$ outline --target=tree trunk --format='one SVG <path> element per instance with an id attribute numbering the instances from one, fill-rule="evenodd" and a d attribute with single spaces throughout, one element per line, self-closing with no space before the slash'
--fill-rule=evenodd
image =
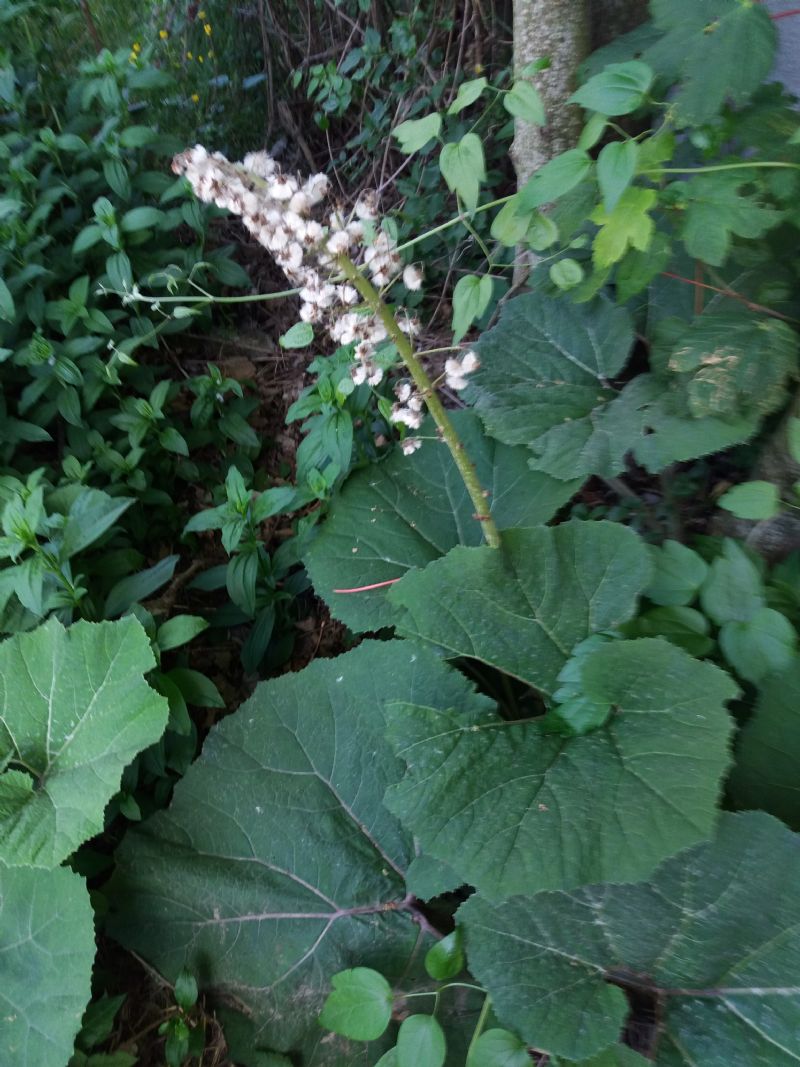
<path id="1" fill-rule="evenodd" d="M 514 36 L 514 67 L 517 77 L 528 63 L 543 57 L 549 57 L 551 66 L 537 77 L 536 84 L 542 96 L 547 114 L 547 125 L 540 127 L 518 119 L 511 151 L 519 186 L 523 186 L 533 173 L 554 156 L 574 146 L 581 127 L 581 113 L 579 107 L 567 106 L 566 101 L 576 87 L 577 68 L 587 53 L 590 39 L 590 26 L 588 0 L 514 0 L 513 32 Z"/>

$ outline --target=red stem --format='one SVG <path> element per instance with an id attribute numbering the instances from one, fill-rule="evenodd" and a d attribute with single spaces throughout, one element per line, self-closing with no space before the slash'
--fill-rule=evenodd
<path id="1" fill-rule="evenodd" d="M 372 590 L 392 585 L 401 580 L 400 578 L 397 578 L 359 587 L 344 589 L 334 589 L 332 592 L 342 594 L 349 594 L 363 592 Z"/>
<path id="2" fill-rule="evenodd" d="M 789 17 L 794 16 L 800 15 L 800 8 L 797 8 L 778 13 L 773 14 L 769 15 L 772 20 L 777 20 Z"/>
<path id="3" fill-rule="evenodd" d="M 785 321 L 794 323 L 798 321 L 776 310 L 754 302 L 734 290 L 721 288 L 673 273 L 664 271 L 661 275 L 704 290 L 708 290 L 727 297 L 740 301 L 750 310 L 760 311 L 769 315 Z"/>

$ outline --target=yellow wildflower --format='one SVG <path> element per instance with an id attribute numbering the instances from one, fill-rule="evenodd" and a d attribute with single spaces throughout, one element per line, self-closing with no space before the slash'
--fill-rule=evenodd
<path id="1" fill-rule="evenodd" d="M 163 40 L 167 39 L 169 36 L 169 32 L 165 29 L 161 29 L 159 32 L 159 37 Z"/>
<path id="2" fill-rule="evenodd" d="M 199 103 L 200 98 L 198 93 L 192 93 L 191 98 L 192 102 L 196 104 Z"/>
<path id="3" fill-rule="evenodd" d="M 204 31 L 208 37 L 212 35 L 212 28 L 210 23 L 205 23 L 204 26 Z"/>
<path id="4" fill-rule="evenodd" d="M 202 20 L 206 20 L 206 13 L 203 9 L 198 12 L 198 17 Z"/>
<path id="5" fill-rule="evenodd" d="M 192 60 L 194 57 L 193 58 L 193 53 L 187 50 L 186 57 L 188 60 Z"/>
<path id="6" fill-rule="evenodd" d="M 197 56 L 197 61 L 202 64 L 204 62 L 204 58 L 202 54 Z"/>
<path id="7" fill-rule="evenodd" d="M 132 51 L 136 54 L 140 53 L 142 46 L 138 41 L 133 43 L 132 47 Z"/>

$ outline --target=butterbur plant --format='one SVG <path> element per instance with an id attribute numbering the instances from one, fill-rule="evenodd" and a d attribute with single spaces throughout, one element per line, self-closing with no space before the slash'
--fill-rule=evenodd
<path id="1" fill-rule="evenodd" d="M 196 147 L 175 160 L 201 198 L 233 210 L 282 267 L 302 314 L 282 338 L 287 348 L 323 335 L 340 349 L 290 415 L 333 420 L 358 392 L 398 434 L 371 462 L 348 465 L 326 453 L 319 494 L 311 481 L 258 494 L 235 462 L 213 508 L 190 520 L 187 536 L 219 528 L 231 557 L 220 578 L 246 619 L 266 610 L 271 592 L 260 521 L 325 497 L 325 514 L 302 541 L 302 564 L 316 594 L 356 639 L 350 650 L 260 683 L 240 708 L 217 723 L 175 787 L 170 805 L 127 829 L 104 887 L 104 931 L 155 967 L 176 990 L 167 1058 L 190 1054 L 197 990 L 222 1024 L 231 1062 L 252 1067 L 599 1067 L 776 1065 L 800 1061 L 798 767 L 798 557 L 767 563 L 747 540 L 691 525 L 676 508 L 669 530 L 570 518 L 568 505 L 582 491 L 667 497 L 676 465 L 705 455 L 713 478 L 719 453 L 744 442 L 769 452 L 798 380 L 796 277 L 797 118 L 776 89 L 763 88 L 775 37 L 765 6 L 732 0 L 703 4 L 653 2 L 651 23 L 589 70 L 571 105 L 589 110 L 580 145 L 549 163 L 505 203 L 480 203 L 485 177 L 473 140 L 442 145 L 440 168 L 457 210 L 447 229 L 497 207 L 493 239 L 500 247 L 547 252 L 532 269 L 530 289 L 504 301 L 480 335 L 465 339 L 495 298 L 484 273 L 461 287 L 440 382 L 428 375 L 404 301 L 421 278 L 371 196 L 331 208 L 324 178 L 300 179 L 260 152 L 236 164 Z M 20 704 L 2 715 L 7 739 L 0 806 L 33 812 L 46 829 L 29 838 L 12 818 L 13 862 L 59 864 L 98 823 L 77 827 L 69 792 L 63 824 L 43 802 L 38 757 L 17 743 Z M 180 640 L 191 621 L 158 624 L 140 615 L 119 624 L 153 669 L 153 646 Z M 532 72 L 502 94 L 508 112 L 541 121 Z M 88 623 L 60 633 L 55 619 L 0 654 L 38 640 L 78 646 Z M 434 118 L 401 132 L 406 150 L 419 151 L 445 127 Z M 457 99 L 466 111 L 490 88 L 479 79 Z M 57 748 L 54 779 L 66 790 L 75 783 Z M 36 516 L 36 500 L 16 515 L 23 537 Z M 155 693 L 161 732 L 175 709 Z M 32 706 L 38 710 L 50 680 L 37 677 Z M 463 411 L 444 407 L 448 386 L 465 402 Z M 75 700 L 97 715 L 96 701 L 81 687 Z M 78 1022 L 59 1018 L 63 1038 Z"/>

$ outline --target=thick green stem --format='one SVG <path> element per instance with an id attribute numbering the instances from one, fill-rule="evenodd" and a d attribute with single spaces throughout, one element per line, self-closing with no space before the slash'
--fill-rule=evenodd
<path id="1" fill-rule="evenodd" d="M 449 449 L 466 487 L 475 510 L 475 517 L 481 524 L 486 543 L 495 548 L 500 548 L 500 535 L 490 514 L 486 493 L 480 483 L 473 465 L 429 377 L 416 356 L 410 341 L 397 322 L 392 312 L 373 285 L 358 269 L 348 257 L 341 255 L 336 258 L 343 273 L 358 291 L 373 313 L 385 327 L 438 428 L 445 443 Z"/>

